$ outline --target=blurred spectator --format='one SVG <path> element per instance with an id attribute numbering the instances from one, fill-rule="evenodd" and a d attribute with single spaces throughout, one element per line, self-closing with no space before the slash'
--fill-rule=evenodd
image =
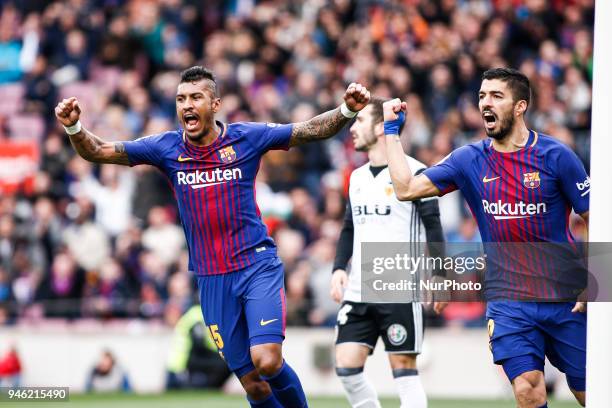
<path id="1" fill-rule="evenodd" d="M 200 307 L 196 305 L 192 307 L 180 318 L 175 327 L 169 356 L 166 389 L 196 388 L 221 388 L 231 374 L 225 362 L 221 357 L 207 327 L 205 325 Z"/>
<path id="2" fill-rule="evenodd" d="M 15 36 L 15 32 L 17 28 L 17 20 L 16 10 L 11 7 L 13 6 L 9 4 L 4 7 L 3 12 L 0 17 L 0 84 L 18 81 L 21 77 L 22 73 L 20 62 L 20 56 L 22 49 L 22 44 Z"/>
<path id="3" fill-rule="evenodd" d="M 171 222 L 169 213 L 166 209 L 159 207 L 154 207 L 149 211 L 148 222 L 149 226 L 144 230 L 142 238 L 143 246 L 153 252 L 164 265 L 168 266 L 177 261 L 182 249 L 185 247 L 185 240 L 183 230 L 175 224 Z"/>
<path id="4" fill-rule="evenodd" d="M 33 239 L 40 245 L 44 255 L 44 263 L 43 267 L 49 264 L 61 246 L 62 242 L 62 222 L 54 204 L 48 197 L 40 196 L 34 204 L 33 213 L 31 226 L 33 234 Z"/>
<path id="5" fill-rule="evenodd" d="M 448 234 L 447 242 L 452 243 L 477 243 L 481 242 L 481 239 L 476 222 L 472 217 L 464 217 L 461 222 L 458 231 Z"/>
<path id="6" fill-rule="evenodd" d="M 55 86 L 49 78 L 49 70 L 47 58 L 39 54 L 36 59 L 32 68 L 25 77 L 23 81 L 26 89 L 25 93 L 25 97 L 27 101 L 26 110 L 32 112 L 36 112 L 41 114 L 50 121 L 55 117 L 51 108 L 57 100 L 57 91 Z"/>
<path id="7" fill-rule="evenodd" d="M 64 232 L 64 241 L 70 252 L 76 260 L 79 266 L 86 270 L 96 269 L 100 267 L 110 254 L 110 246 L 109 237 L 101 226 L 93 222 L 92 218 L 93 208 L 92 202 L 83 197 L 78 197 L 75 202 L 68 205 L 66 209 L 68 217 L 72 218 L 75 222 L 67 227 Z"/>
<path id="8" fill-rule="evenodd" d="M 168 307 L 176 307 L 179 313 L 179 316 L 192 305 L 192 276 L 187 272 L 185 267 L 184 272 L 180 271 L 171 275 L 168 281 L 168 297 L 166 310 L 167 312 Z M 174 323 L 170 321 L 166 321 L 169 323 Z"/>
<path id="9" fill-rule="evenodd" d="M 89 273 L 84 291 L 83 314 L 87 316 L 108 318 L 113 317 L 124 317 L 129 315 L 131 310 L 129 303 L 138 295 L 131 291 L 121 266 L 117 261 L 110 259 L 103 263 L 100 269 L 99 273 Z"/>
<path id="10" fill-rule="evenodd" d="M 68 253 L 64 251 L 57 254 L 50 266 L 49 270 L 38 289 L 36 296 L 37 301 L 43 303 L 46 317 L 66 317 L 75 318 L 80 316 L 80 309 L 85 278 L 83 270 L 79 268 L 74 258 Z"/>
<path id="11" fill-rule="evenodd" d="M 446 65 L 436 65 L 431 72 L 429 89 L 426 98 L 428 102 L 427 105 L 428 111 L 431 117 L 434 122 L 441 122 L 445 115 L 456 102 L 457 96 L 454 89 L 452 73 Z"/>
<path id="12" fill-rule="evenodd" d="M 108 30 L 101 39 L 98 50 L 98 57 L 101 64 L 108 66 L 115 66 L 124 70 L 130 69 L 134 68 L 140 48 L 140 43 L 129 31 L 129 20 L 125 14 L 121 13 L 110 20 L 108 26 Z"/>
<path id="13" fill-rule="evenodd" d="M 0 326 L 8 324 L 12 322 L 13 314 L 10 308 L 14 303 L 15 299 L 12 290 L 11 281 L 8 273 L 0 264 Z"/>
<path id="14" fill-rule="evenodd" d="M 121 233 L 127 228 L 131 218 L 132 210 L 132 202 L 134 187 L 134 176 L 132 172 L 115 165 L 106 164 L 101 166 L 100 173 L 100 180 L 90 175 L 82 181 L 80 187 L 84 193 L 95 206 L 96 215 L 95 220 L 98 225 L 102 226 L 111 237 L 115 237 Z"/>
<path id="15" fill-rule="evenodd" d="M 12 265 L 12 258 L 15 248 L 16 241 L 15 222 L 11 214 L 0 215 L 0 256 L 1 264 L 8 270 L 10 270 Z"/>
<path id="16" fill-rule="evenodd" d="M 13 297 L 11 283 L 8 272 L 4 268 L 0 266 L 0 304 L 7 304 L 8 302 L 13 300 Z"/>
<path id="17" fill-rule="evenodd" d="M 484 327 L 486 323 L 485 316 L 486 308 L 484 303 L 480 302 L 465 302 L 451 302 L 443 312 L 442 315 L 448 325 L 468 327 Z"/>
<path id="18" fill-rule="evenodd" d="M 335 326 L 338 309 L 337 305 L 329 295 L 330 289 L 330 271 L 332 270 L 335 253 L 335 246 L 336 240 L 332 240 L 328 238 L 322 238 L 312 244 L 309 249 L 310 271 L 308 285 L 313 296 L 311 309 L 308 316 L 309 324 L 315 326 L 324 326 L 331 327 Z"/>
<path id="19" fill-rule="evenodd" d="M 82 31 L 77 29 L 73 29 L 68 32 L 65 38 L 64 51 L 62 58 L 64 65 L 59 69 L 64 73 L 64 77 L 63 81 L 67 82 L 88 79 L 89 73 L 90 56 L 88 54 L 88 39 Z"/>
<path id="20" fill-rule="evenodd" d="M 97 362 L 89 374 L 86 385 L 87 392 L 105 393 L 122 392 L 130 392 L 131 388 L 127 374 L 123 368 L 117 363 L 114 354 L 109 350 L 103 350 Z"/>
<path id="21" fill-rule="evenodd" d="M 164 302 L 167 298 L 169 269 L 166 265 L 155 252 L 147 251 L 143 251 L 139 257 L 140 270 L 139 277 L 142 283 L 141 288 L 141 302 L 140 312 L 143 317 L 149 318 L 162 316 L 164 309 Z"/>
<path id="22" fill-rule="evenodd" d="M 286 282 L 287 314 L 287 320 L 294 324 L 304 326 L 309 324 L 309 316 L 311 309 L 311 301 L 312 295 L 309 288 L 309 282 L 312 271 L 312 266 L 308 260 L 305 259 L 298 262 L 294 265 L 294 269 L 290 270 L 285 278 Z"/>
<path id="23" fill-rule="evenodd" d="M 278 254 L 282 261 L 285 268 L 288 272 L 292 271 L 296 265 L 304 249 L 305 244 L 303 236 L 298 231 L 287 228 L 283 228 L 276 231 L 274 238 L 277 244 L 277 248 Z"/>
<path id="24" fill-rule="evenodd" d="M 10 345 L 6 353 L 0 356 L 0 387 L 4 387 L 15 388 L 20 386 L 22 369 L 20 360 L 16 349 L 14 345 Z"/>

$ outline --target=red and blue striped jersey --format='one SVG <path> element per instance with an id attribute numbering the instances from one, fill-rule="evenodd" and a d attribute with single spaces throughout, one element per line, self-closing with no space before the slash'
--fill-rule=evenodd
<path id="1" fill-rule="evenodd" d="M 269 123 L 236 123 L 227 125 L 217 122 L 222 132 L 212 144 L 202 147 L 191 144 L 185 137 L 181 129 L 144 137 L 124 144 L 131 165 L 149 164 L 157 167 L 169 178 L 177 201 L 180 217 L 186 237 L 189 251 L 189 267 L 197 275 L 215 275 L 241 270 L 261 259 L 276 256 L 276 247 L 261 218 L 255 195 L 255 181 L 262 155 L 270 149 L 288 149 L 292 126 Z"/>
<path id="2" fill-rule="evenodd" d="M 583 165 L 574 152 L 561 142 L 549 136 L 530 131 L 526 147 L 515 152 L 505 153 L 495 151 L 489 139 L 467 145 L 455 150 L 440 163 L 423 172 L 443 194 L 457 189 L 461 191 L 477 221 L 485 248 L 504 248 L 490 243 L 568 243 L 564 248 L 571 248 L 574 240 L 569 228 L 569 216 L 573 208 L 578 215 L 588 211 L 589 203 L 590 180 Z M 552 260 L 528 249 L 528 245 L 506 245 L 505 257 L 489 258 L 485 280 L 489 295 L 497 290 L 514 292 L 518 297 L 556 299 L 568 297 L 569 286 L 578 285 L 577 278 L 550 266 Z M 547 285 L 548 280 L 557 284 Z"/>

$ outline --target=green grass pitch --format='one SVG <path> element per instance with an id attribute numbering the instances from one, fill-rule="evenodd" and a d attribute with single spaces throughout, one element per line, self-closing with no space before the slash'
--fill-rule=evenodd
<path id="1" fill-rule="evenodd" d="M 50 405 L 44 404 L 50 408 L 106 408 L 110 407 L 133 408 L 232 408 L 249 407 L 243 397 L 235 395 L 228 395 L 212 392 L 190 392 L 172 392 L 155 395 L 127 395 L 123 394 L 95 395 L 71 395 L 69 402 L 55 402 Z M 452 400 L 430 399 L 428 408 L 513 408 L 517 406 L 511 400 Z M 309 399 L 309 407 L 314 408 L 350 408 L 346 399 L 339 397 L 314 397 Z M 2 403 L 2 408 L 24 408 L 28 407 L 41 408 L 41 403 L 36 403 L 22 402 L 18 403 Z M 551 408 L 574 408 L 578 407 L 577 403 L 564 401 L 560 402 L 553 401 L 548 403 Z M 381 399 L 383 408 L 399 408 L 399 399 Z"/>

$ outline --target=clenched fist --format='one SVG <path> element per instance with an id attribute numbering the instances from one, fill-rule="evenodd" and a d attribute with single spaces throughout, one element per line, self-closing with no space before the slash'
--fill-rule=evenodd
<path id="1" fill-rule="evenodd" d="M 79 106 L 78 101 L 75 96 L 70 98 L 61 100 L 55 108 L 55 114 L 57 118 L 63 126 L 69 127 L 75 124 L 80 119 L 81 110 Z"/>
<path id="2" fill-rule="evenodd" d="M 344 100 L 348 108 L 353 112 L 357 112 L 361 110 L 369 103 L 370 99 L 370 93 L 365 86 L 358 83 L 351 83 L 348 87 L 344 95 Z"/>
<path id="3" fill-rule="evenodd" d="M 407 107 L 406 102 L 402 102 L 398 97 L 394 99 L 390 100 L 383 103 L 383 111 L 384 121 L 393 121 L 398 119 L 400 111 L 406 113 Z"/>

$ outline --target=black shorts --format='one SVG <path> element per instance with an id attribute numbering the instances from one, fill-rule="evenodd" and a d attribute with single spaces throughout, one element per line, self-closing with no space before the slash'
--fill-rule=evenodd
<path id="1" fill-rule="evenodd" d="M 336 335 L 336 344 L 345 343 L 358 343 L 368 347 L 373 350 L 380 335 L 385 345 L 385 349 L 388 353 L 417 354 L 421 352 L 423 333 L 423 320 L 422 305 L 418 303 L 402 303 L 382 304 L 360 303 L 344 301 L 337 316 Z"/>

